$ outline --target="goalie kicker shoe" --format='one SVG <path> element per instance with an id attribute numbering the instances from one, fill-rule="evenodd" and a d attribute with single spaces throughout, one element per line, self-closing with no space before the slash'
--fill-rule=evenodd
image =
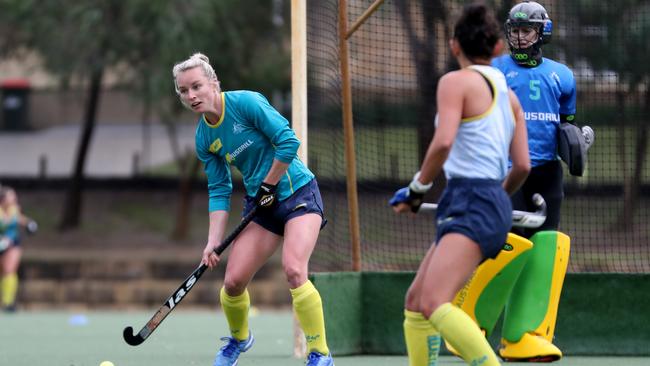
<path id="1" fill-rule="evenodd" d="M 503 360 L 510 362 L 551 362 L 556 361 L 562 358 L 562 354 L 561 350 L 543 337 L 532 333 L 525 333 L 518 342 L 510 342 L 504 339 L 501 340 L 501 347 L 499 350 L 499 354 Z"/>
<path id="2" fill-rule="evenodd" d="M 240 341 L 232 337 L 222 337 L 221 340 L 227 342 L 219 351 L 216 356 L 213 366 L 237 366 L 238 360 L 240 353 L 245 352 L 253 346 L 254 342 L 254 338 L 251 332 L 246 340 Z"/>

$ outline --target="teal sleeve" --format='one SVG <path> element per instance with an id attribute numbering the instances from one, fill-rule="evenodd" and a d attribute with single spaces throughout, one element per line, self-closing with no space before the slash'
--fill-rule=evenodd
<path id="1" fill-rule="evenodd" d="M 300 143 L 294 132 L 289 126 L 288 122 L 276 109 L 272 107 L 264 96 L 259 93 L 251 92 L 246 97 L 247 101 L 244 103 L 247 116 L 252 120 L 256 128 L 259 130 L 268 138 L 275 148 L 275 154 L 274 158 L 284 163 L 290 164 L 296 157 L 297 151 Z"/>
<path id="2" fill-rule="evenodd" d="M 3 229 L 3 231 L 0 236 L 4 236 L 8 237 L 11 241 L 15 243 L 19 241 L 20 235 L 18 219 L 17 217 L 11 220 Z"/>
<path id="3" fill-rule="evenodd" d="M 208 183 L 209 205 L 209 212 L 220 210 L 226 211 L 230 211 L 230 199 L 232 191 L 232 183 L 229 165 L 218 156 L 209 152 L 209 145 L 203 141 L 197 130 L 196 145 L 197 156 L 203 164 Z"/>

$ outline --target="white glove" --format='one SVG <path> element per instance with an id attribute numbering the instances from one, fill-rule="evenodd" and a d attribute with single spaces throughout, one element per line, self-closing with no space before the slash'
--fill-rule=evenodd
<path id="1" fill-rule="evenodd" d="M 36 221 L 32 220 L 30 220 L 27 224 L 26 228 L 28 233 L 33 234 L 38 230 L 38 225 Z"/>
<path id="2" fill-rule="evenodd" d="M 581 129 L 585 142 L 585 149 L 588 150 L 591 146 L 593 143 L 595 139 L 595 134 L 593 130 L 590 126 L 583 126 Z"/>
<path id="3" fill-rule="evenodd" d="M 409 185 L 409 189 L 414 192 L 419 194 L 423 194 L 427 192 L 433 185 L 433 181 L 428 184 L 422 184 L 419 180 L 420 175 L 420 171 L 419 171 L 414 175 L 413 179 Z"/>

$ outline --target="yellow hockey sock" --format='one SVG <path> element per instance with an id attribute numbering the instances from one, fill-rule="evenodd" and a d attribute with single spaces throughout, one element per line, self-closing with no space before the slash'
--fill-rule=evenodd
<path id="1" fill-rule="evenodd" d="M 305 334 L 307 346 L 309 352 L 315 351 L 325 355 L 329 355 L 329 349 L 327 345 L 326 339 L 322 301 L 319 293 L 309 279 L 306 283 L 294 289 L 290 289 L 293 300 L 293 307 L 302 329 Z"/>
<path id="2" fill-rule="evenodd" d="M 248 291 L 246 290 L 241 294 L 237 296 L 230 296 L 225 292 L 225 288 L 222 287 L 220 294 L 220 299 L 222 308 L 227 319 L 232 337 L 238 340 L 246 340 L 249 336 L 248 316 L 250 305 L 250 299 Z"/>
<path id="3" fill-rule="evenodd" d="M 456 349 L 467 364 L 474 365 L 489 366 L 500 365 L 494 352 L 484 336 L 474 321 L 464 312 L 459 308 L 449 303 L 445 303 L 436 309 L 429 320 L 437 330 L 438 329 L 443 338 Z"/>
<path id="4" fill-rule="evenodd" d="M 14 304 L 16 299 L 16 295 L 18 286 L 18 278 L 17 274 L 13 273 L 12 274 L 6 275 L 2 277 L 1 285 L 2 299 L 2 306 L 9 306 Z"/>
<path id="5" fill-rule="evenodd" d="M 433 326 L 420 312 L 413 312 L 405 309 L 404 332 L 409 362 L 409 366 L 435 366 L 437 363 L 440 345 L 440 334 Z"/>

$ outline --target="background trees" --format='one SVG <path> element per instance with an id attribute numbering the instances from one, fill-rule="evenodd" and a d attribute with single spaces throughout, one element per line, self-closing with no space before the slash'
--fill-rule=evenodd
<path id="1" fill-rule="evenodd" d="M 647 45 L 650 34 L 650 2 L 637 0 L 627 0 L 611 3 L 594 0 L 581 0 L 574 4 L 562 4 L 567 9 L 562 13 L 575 15 L 574 19 L 565 19 L 566 25 L 565 39 L 561 42 L 562 51 L 570 63 L 593 70 L 595 76 L 590 88 L 606 88 L 616 95 L 613 113 L 589 114 L 595 121 L 583 121 L 617 127 L 616 148 L 624 183 L 624 193 L 623 206 L 615 227 L 622 231 L 632 227 L 634 213 L 638 206 L 638 201 L 643 171 L 648 150 L 648 118 L 650 111 L 650 71 L 646 60 L 650 60 L 650 50 Z M 604 80 L 604 75 L 608 75 L 616 80 Z M 592 90 L 583 90 L 583 94 Z M 607 143 L 605 140 L 596 143 Z"/>
<path id="2" fill-rule="evenodd" d="M 4 36 L 0 40 L 0 57 L 7 56 L 19 57 L 29 52 L 36 52 L 42 60 L 44 68 L 59 79 L 63 88 L 80 87 L 86 90 L 82 132 L 59 227 L 65 229 L 77 227 L 80 223 L 85 160 L 92 139 L 102 87 L 108 69 L 120 75 L 120 87 L 128 88 L 144 106 L 142 120 L 147 124 L 155 110 L 167 127 L 184 182 L 197 173 L 198 164 L 193 156 L 174 148 L 174 125 L 178 120 L 181 107 L 174 93 L 171 75 L 172 66 L 195 52 L 202 52 L 210 58 L 224 89 L 253 88 L 269 95 L 273 92 L 288 92 L 290 85 L 288 25 L 283 22 L 284 13 L 288 11 L 288 5 L 281 1 L 231 0 L 211 1 L 191 0 L 90 0 L 81 2 L 72 0 L 1 0 L 0 5 L 0 28 Z M 174 234 L 182 236 L 184 232 L 181 213 Z M 180 212 L 189 210 L 189 201 L 181 201 Z M 180 196 L 187 198 L 187 193 Z"/>

